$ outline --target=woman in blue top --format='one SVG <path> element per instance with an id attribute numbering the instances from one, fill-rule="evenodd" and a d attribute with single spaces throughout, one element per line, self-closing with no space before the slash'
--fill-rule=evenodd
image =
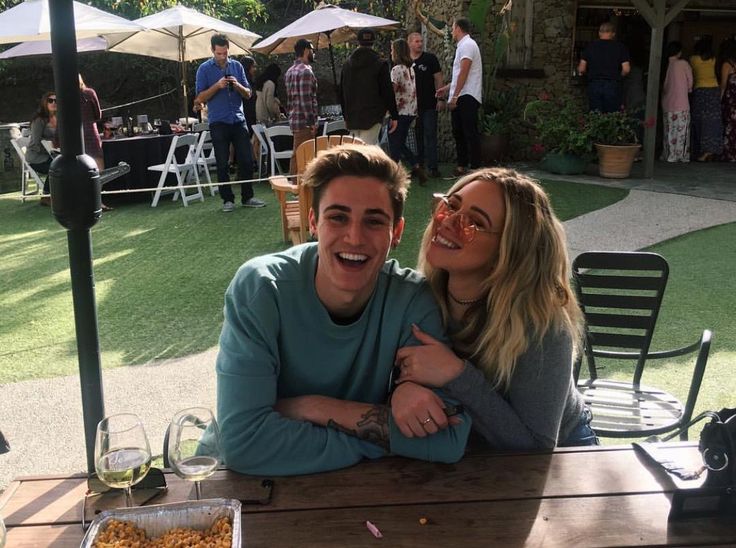
<path id="1" fill-rule="evenodd" d="M 493 448 L 526 449 L 595 444 L 598 440 L 589 425 L 591 416 L 576 388 L 572 374 L 573 362 L 580 348 L 582 315 L 572 290 L 563 227 L 554 214 L 547 196 L 538 183 L 510 169 L 492 168 L 473 172 L 460 179 L 439 202 L 423 237 L 418 268 L 424 272 L 440 306 L 452 345 L 451 349 L 414 327 L 414 334 L 424 345 L 399 349 L 395 363 L 402 369 L 398 382 L 438 388 L 461 403 L 473 419 L 473 429 Z M 423 404 L 416 398 L 411 402 L 401 397 L 401 383 L 394 394 L 393 416 L 404 435 L 422 436 L 436 431 L 431 420 L 417 421 L 416 417 Z"/>

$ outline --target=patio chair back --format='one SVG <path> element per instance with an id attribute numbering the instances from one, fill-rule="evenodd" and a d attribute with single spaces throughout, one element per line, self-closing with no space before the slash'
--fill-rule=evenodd
<path id="1" fill-rule="evenodd" d="M 597 251 L 580 254 L 573 262 L 573 278 L 578 300 L 585 318 L 584 354 L 590 377 L 577 383 L 593 413 L 593 427 L 599 435 L 613 437 L 638 437 L 675 430 L 690 421 L 705 368 L 710 346 L 711 331 L 704 330 L 699 341 L 685 347 L 672 350 L 652 352 L 650 348 L 669 274 L 669 267 L 666 260 L 658 254 L 642 252 L 613 252 Z M 684 355 L 698 351 L 687 401 L 684 407 L 675 396 L 661 390 L 643 385 L 641 381 L 647 361 Z M 606 367 L 621 369 L 620 363 L 607 360 L 627 360 L 635 362 L 630 382 L 602 379 L 600 373 Z M 580 373 L 582 357 L 575 366 L 576 381 Z M 681 436 L 686 439 L 687 431 Z"/>
<path id="2" fill-rule="evenodd" d="M 262 124 L 253 124 L 251 127 L 258 142 L 258 178 L 260 178 L 262 174 L 262 170 L 264 163 L 268 164 L 269 150 L 269 146 L 265 136 L 265 126 Z"/>
<path id="3" fill-rule="evenodd" d="M 269 147 L 271 170 L 271 177 L 275 176 L 277 171 L 279 174 L 283 173 L 279 160 L 290 160 L 293 154 L 293 144 L 284 147 L 283 142 L 289 140 L 286 138 L 291 138 L 291 143 L 293 143 L 293 134 L 288 125 L 278 125 L 265 128 L 264 134 Z"/>
<path id="4" fill-rule="evenodd" d="M 173 201 L 177 200 L 181 194 L 183 206 L 188 206 L 188 202 L 197 199 L 204 202 L 204 196 L 200 184 L 198 172 L 198 164 L 197 145 L 200 138 L 197 134 L 187 134 L 183 135 L 175 135 L 172 140 L 165 163 L 147 167 L 149 171 L 157 171 L 161 173 L 151 206 L 156 207 L 162 193 L 169 190 L 164 189 L 168 173 L 176 176 L 176 187 L 171 187 L 174 192 Z M 184 186 L 193 178 L 196 185 L 196 191 L 188 195 Z M 177 149 L 186 147 L 186 157 L 182 162 L 177 159 Z"/>
<path id="5" fill-rule="evenodd" d="M 11 143 L 17 154 L 21 162 L 21 200 L 24 202 L 27 196 L 39 194 L 43 188 L 43 182 L 41 178 L 28 162 L 25 155 L 30 139 L 29 137 L 18 137 L 20 138 L 11 139 Z M 31 189 L 28 184 L 32 181 L 35 183 L 35 188 Z"/>
<path id="6" fill-rule="evenodd" d="M 208 130 L 202 130 L 199 134 L 199 138 L 196 145 L 195 154 L 198 173 L 203 172 L 207 183 L 211 185 L 212 181 L 210 174 L 210 169 L 216 166 L 216 159 L 214 153 L 214 148 L 212 144 L 211 135 Z M 209 186 L 211 196 L 214 196 L 217 191 L 217 187 L 213 186 Z"/>
<path id="7" fill-rule="evenodd" d="M 349 135 L 349 131 L 346 129 L 346 125 L 344 120 L 334 120 L 336 121 L 331 121 L 324 124 L 323 134 L 324 136 L 335 135 Z"/>

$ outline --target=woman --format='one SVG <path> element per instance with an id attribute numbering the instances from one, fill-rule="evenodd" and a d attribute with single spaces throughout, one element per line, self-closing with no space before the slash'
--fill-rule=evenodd
<path id="1" fill-rule="evenodd" d="M 399 117 L 397 126 L 394 132 L 388 134 L 390 154 L 394 161 L 400 162 L 402 155 L 412 168 L 412 174 L 418 177 L 420 185 L 425 185 L 427 178 L 424 169 L 419 165 L 416 155 L 405 145 L 409 130 L 417 115 L 417 105 L 415 75 L 412 67 L 413 63 L 407 41 L 403 39 L 396 39 L 391 44 L 391 59 L 395 65 L 391 71 L 391 80 L 393 85 Z"/>
<path id="2" fill-rule="evenodd" d="M 720 69 L 720 86 L 722 117 L 724 127 L 723 142 L 723 151 L 722 156 L 723 160 L 731 162 L 736 162 L 736 40 L 731 39 L 724 43 L 720 56 L 722 61 Z"/>
<path id="3" fill-rule="evenodd" d="M 85 153 L 94 159 L 100 172 L 104 169 L 104 159 L 101 138 L 97 127 L 96 122 L 102 118 L 102 114 L 100 104 L 96 93 L 93 89 L 86 86 L 80 73 L 79 76 L 81 119 L 82 123 L 84 146 Z M 103 211 L 108 211 L 114 209 L 103 203 L 101 205 Z"/>
<path id="4" fill-rule="evenodd" d="M 690 58 L 694 79 L 693 90 L 691 98 L 691 125 L 692 155 L 698 161 L 706 161 L 721 155 L 723 140 L 720 104 L 720 92 L 715 70 L 716 66 L 716 61 L 712 45 L 712 37 L 706 35 L 697 41 L 694 47 L 694 54 Z"/>
<path id="5" fill-rule="evenodd" d="M 39 174 L 48 175 L 52 159 L 43 144 L 42 140 L 54 141 L 56 136 L 57 120 L 57 101 L 55 92 L 48 91 L 42 96 L 38 108 L 31 122 L 30 129 L 30 137 L 26 152 L 26 159 L 31 167 Z M 48 182 L 48 176 L 43 183 L 43 196 L 40 201 L 40 205 L 46 206 L 50 205 Z"/>
<path id="6" fill-rule="evenodd" d="M 446 395 L 459 401 L 472 416 L 474 428 L 492 448 L 524 449 L 597 444 L 597 438 L 589 425 L 591 418 L 572 377 L 572 367 L 581 342 L 581 314 L 569 282 L 570 275 L 563 227 L 552 211 L 548 198 L 538 183 L 510 169 L 490 168 L 473 172 L 460 179 L 439 203 L 423 238 L 418 262 L 438 300 L 453 348 L 449 348 L 414 327 L 414 334 L 423 345 L 399 349 L 396 361 L 402 372 L 392 398 L 392 414 L 401 431 L 419 436 L 437 431 L 431 415 L 427 416 L 417 392 L 423 387 L 441 388 Z"/>
<path id="7" fill-rule="evenodd" d="M 253 126 L 252 125 L 257 123 L 256 106 L 256 94 L 254 91 L 248 99 L 243 99 L 243 105 L 244 113 L 249 129 Z M 249 56 L 245 56 L 242 63 L 245 71 L 247 81 L 252 90 L 254 89 L 256 80 L 256 63 L 254 58 Z"/>
<path id="8" fill-rule="evenodd" d="M 686 60 L 681 59 L 682 51 L 682 46 L 680 42 L 674 41 L 667 45 L 666 52 L 668 59 L 668 67 L 663 87 L 662 101 L 663 117 L 663 145 L 662 160 L 669 162 L 690 162 L 690 109 L 688 95 L 692 90 L 693 84 L 693 77 L 691 67 Z"/>
<path id="9" fill-rule="evenodd" d="M 256 105 L 256 117 L 258 122 L 267 125 L 279 120 L 281 116 L 281 105 L 277 95 L 277 81 L 281 74 L 281 70 L 279 66 L 275 64 L 270 64 L 256 80 L 256 90 L 257 94 Z"/>

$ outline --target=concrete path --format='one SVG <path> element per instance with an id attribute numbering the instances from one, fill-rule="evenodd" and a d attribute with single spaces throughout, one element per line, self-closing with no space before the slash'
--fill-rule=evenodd
<path id="1" fill-rule="evenodd" d="M 84 451 L 79 380 L 77 376 L 43 380 L 36 380 L 0 385 L 0 427 L 12 445 L 11 452 L 0 456 L 0 492 L 15 476 L 82 471 L 86 468 Z M 736 202 L 664 193 L 660 187 L 657 192 L 633 190 L 627 198 L 607 208 L 565 222 L 571 258 L 583 250 L 598 249 L 635 250 L 688 232 L 715 225 L 736 221 Z M 144 420 L 154 454 L 160 452 L 164 432 L 171 417 L 180 409 L 195 405 L 215 407 L 215 383 L 214 364 L 216 353 L 214 348 L 200 354 L 139 366 L 121 367 L 104 372 L 106 412 L 110 414 L 126 411 L 138 414 Z"/>

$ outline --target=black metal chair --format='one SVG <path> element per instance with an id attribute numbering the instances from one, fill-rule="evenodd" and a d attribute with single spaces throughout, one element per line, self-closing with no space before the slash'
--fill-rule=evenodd
<path id="1" fill-rule="evenodd" d="M 586 320 L 584 354 L 590 377 L 576 382 L 593 414 L 592 428 L 601 436 L 614 438 L 641 437 L 666 433 L 686 425 L 691 419 L 706 366 L 710 348 L 711 332 L 705 329 L 699 340 L 687 346 L 671 350 L 651 352 L 650 346 L 668 278 L 669 268 L 665 259 L 658 254 L 643 252 L 610 252 L 597 251 L 583 253 L 573 260 L 573 277 L 578 299 Z M 697 356 L 685 406 L 669 392 L 640 384 L 647 360 L 671 358 L 696 352 Z M 635 364 L 632 381 L 623 381 L 600 378 L 601 360 L 635 360 Z M 574 374 L 577 381 L 582 363 L 583 357 L 576 364 Z M 680 436 L 684 440 L 688 439 L 686 428 Z"/>

